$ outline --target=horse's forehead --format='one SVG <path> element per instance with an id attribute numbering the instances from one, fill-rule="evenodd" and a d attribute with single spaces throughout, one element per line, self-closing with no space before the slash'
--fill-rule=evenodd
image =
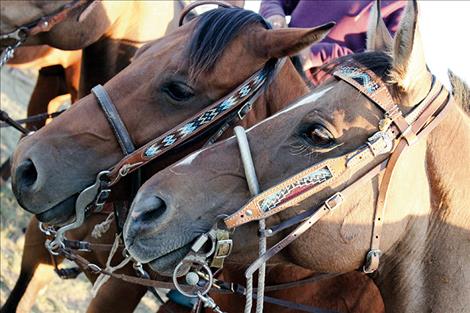
<path id="1" fill-rule="evenodd" d="M 339 124 L 350 123 L 365 120 L 360 117 L 369 117 L 377 112 L 371 110 L 373 106 L 362 94 L 353 87 L 341 80 L 333 79 L 315 88 L 312 92 L 293 103 L 289 107 L 268 119 L 267 120 L 277 119 L 279 123 L 291 125 L 302 121 L 307 117 L 313 116 L 323 118 L 333 124 Z"/>
<path id="2" fill-rule="evenodd" d="M 137 59 L 143 56 L 150 56 L 155 57 L 159 56 L 160 61 L 163 56 L 167 55 L 171 57 L 179 56 L 183 53 L 185 44 L 190 36 L 186 33 L 182 32 L 173 32 L 173 33 L 152 42 L 147 45 L 142 46 L 136 53 L 134 58 Z"/>

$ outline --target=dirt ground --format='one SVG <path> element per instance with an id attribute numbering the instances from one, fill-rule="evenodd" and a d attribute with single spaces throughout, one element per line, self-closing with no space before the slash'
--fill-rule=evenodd
<path id="1" fill-rule="evenodd" d="M 0 305 L 4 304 L 19 274 L 22 251 L 24 240 L 24 230 L 27 225 L 31 215 L 20 208 L 12 194 L 10 182 L 0 185 Z M 40 292 L 32 311 L 36 313 L 43 312 L 62 312 L 66 313 L 79 312 L 85 312 L 91 297 L 90 293 L 91 285 L 82 273 L 76 280 L 62 280 L 57 276 Z M 26 107 L 36 79 L 36 73 L 31 71 L 24 71 L 3 67 L 0 73 L 0 84 L 1 94 L 0 105 L 1 109 L 7 111 L 12 118 L 18 119 L 26 117 Z M 8 158 L 14 149 L 19 138 L 19 132 L 9 128 L 0 128 L 0 159 L 2 163 Z M 156 312 L 158 306 L 148 293 L 142 300 L 135 312 L 141 313 Z"/>

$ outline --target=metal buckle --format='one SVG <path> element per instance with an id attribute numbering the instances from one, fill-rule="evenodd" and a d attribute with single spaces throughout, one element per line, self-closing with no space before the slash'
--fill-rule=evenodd
<path id="1" fill-rule="evenodd" d="M 191 250 L 195 253 L 202 255 L 207 258 L 208 257 L 214 253 L 215 249 L 216 234 L 214 229 L 211 229 L 208 233 L 202 234 L 194 243 L 191 248 Z M 205 244 L 210 240 L 211 246 L 208 252 L 205 252 L 201 251 L 201 250 Z"/>
<path id="2" fill-rule="evenodd" d="M 251 101 L 247 101 L 238 111 L 237 114 L 240 120 L 244 119 L 249 111 L 252 109 L 252 103 Z"/>
<path id="3" fill-rule="evenodd" d="M 374 272 L 378 269 L 380 257 L 382 255 L 382 251 L 379 249 L 371 249 L 367 254 L 365 263 L 363 267 L 363 271 L 364 273 L 369 274 Z"/>
<path id="4" fill-rule="evenodd" d="M 111 189 L 102 189 L 96 198 L 95 204 L 95 208 L 94 212 L 100 212 L 103 208 L 111 192 Z"/>
<path id="5" fill-rule="evenodd" d="M 219 260 L 224 259 L 229 256 L 232 250 L 233 246 L 233 241 L 230 239 L 226 239 L 224 240 L 218 240 L 216 244 L 214 257 L 212 257 L 216 260 Z"/>
<path id="6" fill-rule="evenodd" d="M 325 201 L 324 203 L 325 205 L 328 209 L 330 211 L 336 208 L 341 205 L 344 200 L 344 199 L 341 193 L 339 192 L 338 192 L 332 196 Z"/>
<path id="7" fill-rule="evenodd" d="M 373 155 L 376 156 L 386 153 L 391 152 L 393 148 L 393 141 L 389 134 L 385 131 L 379 131 L 375 133 L 370 137 L 369 137 L 366 144 L 370 149 Z"/>

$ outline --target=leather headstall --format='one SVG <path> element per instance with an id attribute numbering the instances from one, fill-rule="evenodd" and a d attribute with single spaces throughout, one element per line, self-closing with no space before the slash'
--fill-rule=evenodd
<path id="1" fill-rule="evenodd" d="M 277 75 L 285 62 L 285 59 L 279 59 L 272 70 L 272 63 L 268 63 L 261 69 L 256 72 L 233 91 L 229 94 L 185 121 L 126 156 L 110 170 L 108 175 L 109 182 L 109 186 L 116 184 L 121 178 L 159 157 L 170 150 L 175 148 L 192 138 L 204 132 L 211 126 L 229 117 L 231 113 L 235 113 L 239 120 L 243 119 L 252 107 L 253 104 L 261 94 L 265 85 L 270 83 L 268 74 L 272 71 L 274 72 L 271 78 Z M 104 88 L 99 88 L 100 93 L 105 93 Z M 114 130 L 122 128 L 112 125 Z M 109 121 L 109 116 L 104 108 L 104 109 Z M 114 117 L 118 117 L 118 114 L 113 114 Z M 100 103 L 101 99 L 97 97 Z M 119 136 L 116 137 L 121 141 Z"/>
<path id="2" fill-rule="evenodd" d="M 375 73 L 359 64 L 352 62 L 338 66 L 333 76 L 351 85 L 375 104 L 384 112 L 384 117 L 379 123 L 377 132 L 368 138 L 364 145 L 346 154 L 315 164 L 254 197 L 239 210 L 224 220 L 227 227 L 231 229 L 253 221 L 264 219 L 298 204 L 326 188 L 338 189 L 341 184 L 340 178 L 347 170 L 356 172 L 369 170 L 343 189 L 327 198 L 319 207 L 304 211 L 279 224 L 268 229 L 261 235 L 270 236 L 294 225 L 301 224 L 254 262 L 246 273 L 253 273 L 265 262 L 297 238 L 325 215 L 337 208 L 348 198 L 357 192 L 358 187 L 384 172 L 379 187 L 378 199 L 374 214 L 371 248 L 367 254 L 363 272 L 370 273 L 377 269 L 381 252 L 379 248 L 387 193 L 393 171 L 399 157 L 405 148 L 411 145 L 428 133 L 441 121 L 453 101 L 447 90 L 433 77 L 431 89 L 425 98 L 413 108 L 411 112 L 405 116 L 395 103 L 386 85 Z"/>

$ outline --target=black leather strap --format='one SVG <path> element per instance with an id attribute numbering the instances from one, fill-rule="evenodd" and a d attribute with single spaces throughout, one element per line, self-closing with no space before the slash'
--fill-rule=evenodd
<path id="1" fill-rule="evenodd" d="M 98 101 L 97 101 L 101 107 L 113 131 L 122 150 L 125 156 L 131 153 L 135 150 L 134 144 L 127 130 L 127 129 L 120 116 L 109 96 L 103 86 L 99 84 L 92 89 L 92 93 L 94 94 Z"/>

